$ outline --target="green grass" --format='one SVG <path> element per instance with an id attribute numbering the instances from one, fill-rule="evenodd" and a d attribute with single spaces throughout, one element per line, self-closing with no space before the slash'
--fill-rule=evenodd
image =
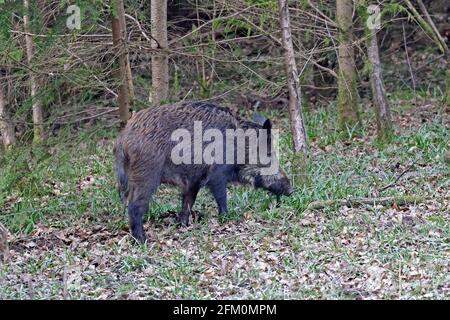
<path id="1" fill-rule="evenodd" d="M 0 155 L 0 220 L 14 235 L 12 243 L 16 254 L 0 271 L 10 285 L 0 287 L 0 298 L 59 298 L 63 291 L 63 271 L 66 267 L 69 297 L 76 298 L 268 298 L 322 298 L 347 299 L 371 297 L 394 298 L 444 298 L 450 282 L 448 275 L 448 242 L 450 234 L 448 204 L 437 201 L 405 206 L 399 211 L 392 208 L 367 206 L 356 208 L 331 207 L 315 212 L 304 211 L 311 201 L 378 196 L 377 190 L 390 183 L 410 164 L 417 162 L 409 175 L 400 180 L 396 186 L 383 192 L 381 196 L 416 195 L 431 198 L 445 195 L 450 181 L 449 164 L 444 161 L 450 139 L 447 116 L 443 108 L 435 105 L 425 116 L 425 121 L 410 122 L 408 116 L 418 119 L 415 109 L 399 105 L 392 110 L 396 121 L 396 133 L 390 144 L 377 143 L 374 134 L 374 116 L 370 111 L 363 114 L 364 128 L 358 135 L 338 132 L 335 106 L 308 112 L 307 117 L 311 156 L 308 172 L 309 184 L 301 184 L 289 164 L 291 143 L 286 115 L 277 117 L 275 123 L 282 131 L 281 141 L 282 165 L 292 178 L 296 191 L 292 197 L 282 199 L 278 205 L 273 197 L 262 191 L 240 186 L 230 187 L 229 214 L 225 219 L 218 217 L 213 199 L 205 190 L 201 192 L 193 210 L 203 213 L 204 219 L 187 228 L 178 229 L 172 221 L 180 206 L 178 190 L 164 186 L 159 189 L 146 217 L 146 228 L 149 240 L 146 246 L 133 246 L 127 234 L 127 220 L 115 189 L 112 149 L 112 142 L 117 133 L 114 129 L 104 129 L 100 126 L 76 132 L 67 129 L 41 146 L 22 145 Z M 381 268 L 383 281 L 366 272 L 371 265 Z M 33 290 L 19 275 L 32 276 Z M 24 260 L 16 260 L 25 251 L 27 255 Z"/>

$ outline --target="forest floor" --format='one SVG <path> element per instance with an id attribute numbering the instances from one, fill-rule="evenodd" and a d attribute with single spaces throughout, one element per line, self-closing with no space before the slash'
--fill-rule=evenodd
<path id="1" fill-rule="evenodd" d="M 306 117 L 311 146 L 310 183 L 304 186 L 293 179 L 297 192 L 291 197 L 282 199 L 279 205 L 267 193 L 246 187 L 230 187 L 230 218 L 220 222 L 212 197 L 203 191 L 193 209 L 206 217 L 185 228 L 178 228 L 174 223 L 175 213 L 180 206 L 177 190 L 164 186 L 159 189 L 146 220 L 145 226 L 148 242 L 145 246 L 134 245 L 128 233 L 127 218 L 117 196 L 113 168 L 112 142 L 117 132 L 99 125 L 82 131 L 66 128 L 41 147 L 24 146 L 0 156 L 0 220 L 10 231 L 8 260 L 0 269 L 0 299 L 139 299 L 143 298 L 234 299 L 242 298 L 291 299 L 365 299 L 450 298 L 450 168 L 448 157 L 450 134 L 449 110 L 437 98 L 418 98 L 416 107 L 409 99 L 396 98 L 392 103 L 396 133 L 391 144 L 382 145 L 375 141 L 374 115 L 368 111 L 364 113 L 364 130 L 356 138 L 336 131 L 336 111 L 334 106 L 310 111 Z M 393 202 L 387 205 L 367 204 L 348 206 L 332 205 L 316 210 L 306 209 L 311 202 L 321 200 L 393 196 L 401 198 L 406 195 L 416 197 L 417 201 L 404 204 Z M 275 125 L 283 129 L 282 150 L 289 142 L 286 114 L 278 116 Z M 289 163 L 284 163 L 285 171 L 290 172 Z M 392 187 L 379 191 L 393 182 Z"/>

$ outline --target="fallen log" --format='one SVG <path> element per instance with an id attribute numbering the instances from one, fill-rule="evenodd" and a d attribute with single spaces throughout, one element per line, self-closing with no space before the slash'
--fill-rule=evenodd
<path id="1" fill-rule="evenodd" d="M 367 198 L 358 198 L 340 199 L 328 200 L 316 201 L 312 202 L 307 206 L 306 210 L 316 210 L 321 209 L 332 206 L 345 206 L 352 207 L 359 206 L 364 204 L 369 205 L 380 205 L 384 206 L 396 204 L 399 205 L 411 204 L 423 202 L 426 200 L 431 200 L 424 197 L 418 196 L 397 196 L 393 197 L 389 197 Z"/>

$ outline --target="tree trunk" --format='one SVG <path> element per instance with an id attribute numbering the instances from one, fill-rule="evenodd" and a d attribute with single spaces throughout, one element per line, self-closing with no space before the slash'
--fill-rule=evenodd
<path id="1" fill-rule="evenodd" d="M 2 81 L 0 81 L 0 134 L 2 135 L 4 147 L 8 148 L 13 145 L 16 143 L 14 127 L 10 120 L 7 108 L 7 103 L 6 96 L 3 89 L 4 89 Z"/>
<path id="2" fill-rule="evenodd" d="M 2 263 L 6 263 L 9 257 L 10 252 L 8 242 L 8 231 L 0 222 L 0 265 L 1 267 Z"/>
<path id="3" fill-rule="evenodd" d="M 413 5 L 409 0 L 405 0 L 406 3 L 412 14 L 417 20 L 419 24 L 425 32 L 428 32 L 444 54 L 448 54 L 448 48 L 443 38 L 440 34 L 430 16 L 425 6 L 421 0 L 418 0 L 419 6 L 421 10 L 427 21 L 419 14 Z"/>
<path id="4" fill-rule="evenodd" d="M 33 70 L 30 70 L 30 81 L 32 106 L 33 134 L 33 143 L 40 143 L 43 138 L 43 111 L 42 106 L 38 98 L 36 97 L 38 89 L 38 80 L 35 75 Z M 27 56 L 27 60 L 31 69 L 31 65 L 34 55 L 34 46 L 32 36 L 30 35 L 29 20 L 29 12 L 30 12 L 28 0 L 24 0 L 25 13 L 23 18 L 24 22 L 24 28 L 26 33 L 25 38 Z"/>
<path id="5" fill-rule="evenodd" d="M 422 13 L 425 17 L 427 22 L 431 29 L 429 32 L 432 32 L 432 36 L 435 41 L 439 45 L 440 49 L 446 57 L 447 59 L 446 83 L 446 102 L 449 106 L 450 104 L 450 52 L 445 40 L 440 33 L 428 12 L 422 0 L 417 0 L 419 6 Z M 414 8 L 408 1 L 408 6 Z M 419 20 L 420 22 L 420 17 Z"/>
<path id="6" fill-rule="evenodd" d="M 123 39 L 124 45 L 127 50 L 126 51 L 126 60 L 125 58 L 126 64 L 128 89 L 129 95 L 130 103 L 132 106 L 135 98 L 133 80 L 131 66 L 129 56 L 127 45 L 127 33 L 126 22 L 124 5 L 123 1 L 117 1 L 120 2 L 117 6 L 118 6 L 118 14 L 121 19 L 121 28 L 122 32 L 121 39 Z"/>
<path id="7" fill-rule="evenodd" d="M 370 71 L 371 85 L 373 97 L 373 102 L 375 109 L 377 124 L 378 138 L 382 140 L 388 139 L 392 133 L 392 123 L 389 105 L 387 99 L 383 81 L 382 72 L 377 39 L 376 29 L 374 28 L 368 31 L 368 38 L 367 42 L 368 57 L 370 65 Z"/>
<path id="8" fill-rule="evenodd" d="M 450 105 L 450 64 L 448 61 L 447 63 L 446 80 L 446 92 L 445 101 L 447 105 Z"/>
<path id="9" fill-rule="evenodd" d="M 152 54 L 152 90 L 149 97 L 150 102 L 154 105 L 158 105 L 168 97 L 169 82 L 168 65 L 168 58 L 166 50 L 168 46 L 167 33 L 167 0 L 151 0 L 151 34 L 152 38 L 151 43 L 151 47 L 157 51 Z"/>
<path id="10" fill-rule="evenodd" d="M 120 121 L 122 126 L 124 126 L 130 117 L 130 110 L 131 102 L 134 97 L 134 92 L 128 53 L 125 42 L 126 40 L 126 35 L 125 14 L 123 2 L 122 0 L 116 0 L 113 12 L 112 13 L 112 24 L 113 44 L 119 52 L 118 61 L 119 59 L 119 72 L 117 73 L 117 77 L 120 82 L 119 88 L 118 101 Z"/>
<path id="11" fill-rule="evenodd" d="M 353 0 L 336 0 L 336 20 L 338 27 L 338 38 L 339 42 L 338 53 L 339 70 L 338 87 L 338 100 L 337 102 L 341 129 L 345 129 L 347 127 L 352 127 L 360 123 L 360 117 L 358 107 L 358 95 L 356 87 L 356 80 L 354 59 L 352 22 L 353 4 Z"/>
<path id="12" fill-rule="evenodd" d="M 307 146 L 307 136 L 305 128 L 301 102 L 301 95 L 299 83 L 297 67 L 295 59 L 295 54 L 293 46 L 289 15 L 288 0 L 279 0 L 278 2 L 280 15 L 280 24 L 282 32 L 282 39 L 285 55 L 285 61 L 287 80 L 289 95 L 289 107 L 291 127 L 295 152 L 298 153 L 302 153 L 306 158 L 308 149 Z"/>

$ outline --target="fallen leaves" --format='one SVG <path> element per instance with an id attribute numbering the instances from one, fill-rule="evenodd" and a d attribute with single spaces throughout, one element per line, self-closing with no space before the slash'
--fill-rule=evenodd
<path id="1" fill-rule="evenodd" d="M 367 290 L 371 292 L 378 291 L 382 288 L 385 283 L 384 284 L 384 279 L 386 274 L 386 270 L 382 267 L 374 265 L 375 266 L 371 266 L 367 269 L 367 273 L 368 277 L 366 281 L 366 286 Z"/>
<path id="2" fill-rule="evenodd" d="M 362 204 L 358 206 L 345 204 L 299 213 L 295 205 L 278 208 L 272 204 L 265 206 L 262 213 L 256 208 L 243 206 L 242 217 L 222 223 L 210 212 L 187 228 L 175 228 L 173 221 L 176 213 L 174 209 L 144 224 L 148 242 L 144 247 L 134 245 L 124 216 L 101 215 L 101 209 L 95 213 L 89 208 L 78 216 L 69 212 L 43 219 L 35 225 L 32 233 L 9 236 L 9 260 L 0 270 L 0 298 L 147 299 L 207 298 L 212 299 L 287 299 L 354 298 L 358 299 L 415 298 L 446 298 L 450 293 L 450 257 L 448 229 L 450 206 L 447 199 L 450 194 L 440 171 L 426 162 L 412 175 L 405 175 L 389 192 L 408 195 L 422 193 L 409 193 L 412 187 L 421 188 L 428 201 L 421 203 L 403 203 L 395 202 L 384 205 Z M 367 167 L 341 172 L 331 166 L 323 172 L 343 176 L 349 184 L 358 184 L 369 178 L 373 178 L 373 190 L 391 181 L 403 171 L 408 162 L 383 158 L 371 140 L 356 139 L 350 147 L 339 141 L 322 149 L 314 146 L 312 151 L 317 155 L 326 153 L 358 157 L 373 155 L 367 163 Z M 94 195 L 97 187 L 104 187 L 104 178 L 89 171 L 74 179 L 73 185 L 47 182 L 49 194 L 39 199 L 42 207 L 69 190 Z M 24 200 L 19 197 L 10 195 L 1 208 L 11 208 Z M 400 126 L 418 126 L 413 117 L 403 116 Z M 173 190 L 161 189 L 161 195 L 173 198 Z M 206 206 L 197 206 L 200 211 L 213 210 Z M 56 220 L 66 218 L 71 222 L 63 224 Z M 431 185 L 420 186 L 427 179 Z M 419 148 L 413 148 L 412 153 L 420 152 Z"/>

